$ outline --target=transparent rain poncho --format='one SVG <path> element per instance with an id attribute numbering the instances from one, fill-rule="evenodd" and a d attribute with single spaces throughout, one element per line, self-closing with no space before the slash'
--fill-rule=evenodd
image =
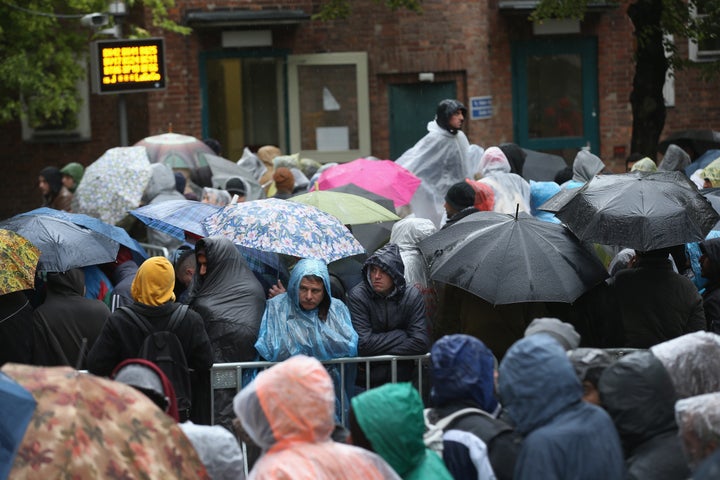
<path id="1" fill-rule="evenodd" d="M 493 211 L 502 213 L 515 214 L 519 205 L 519 211 L 530 213 L 530 184 L 519 175 L 511 173 L 511 166 L 505 155 L 499 147 L 490 147 L 483 153 L 479 166 L 482 177 L 479 181 L 490 185 L 493 189 L 495 196 Z"/>
<path id="2" fill-rule="evenodd" d="M 684 450 L 690 466 L 694 469 L 701 460 L 707 455 L 706 451 L 714 450 L 720 438 L 720 392 L 713 392 L 678 400 L 675 405 L 675 416 L 679 431 L 680 437 L 683 441 Z"/>
<path id="3" fill-rule="evenodd" d="M 698 331 L 655 345 L 650 349 L 666 368 L 672 380 L 679 398 L 685 398 L 720 390 L 720 336 L 714 333 Z"/>

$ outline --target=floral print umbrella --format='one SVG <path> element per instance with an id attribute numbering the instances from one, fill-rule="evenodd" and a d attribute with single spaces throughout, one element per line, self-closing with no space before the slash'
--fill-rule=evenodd
<path id="1" fill-rule="evenodd" d="M 0 265 L 2 265 L 2 269 L 0 269 L 0 295 L 33 288 L 35 274 L 41 252 L 40 250 L 24 237 L 10 230 L 0 229 Z"/>
<path id="2" fill-rule="evenodd" d="M 234 243 L 259 250 L 285 254 L 303 258 L 312 258 L 322 260 L 327 263 L 349 256 L 364 253 L 364 249 L 347 228 L 337 219 L 313 206 L 272 198 L 228 205 L 202 221 L 209 236 L 219 235 L 229 237 Z"/>
<path id="3" fill-rule="evenodd" d="M 109 224 L 114 225 L 124 218 L 130 210 L 138 207 L 151 176 L 151 168 L 146 148 L 135 146 L 133 147 L 117 147 L 107 150 L 101 157 L 86 168 L 82 179 L 73 197 L 72 208 L 73 212 L 85 214 L 97 218 Z"/>
<path id="4" fill-rule="evenodd" d="M 28 390 L 36 400 L 37 406 L 17 452 L 9 478 L 84 479 L 210 479 L 209 475 L 191 443 L 173 419 L 162 411 L 145 395 L 128 385 L 77 371 L 69 367 L 38 367 L 9 363 L 1 370 Z"/>

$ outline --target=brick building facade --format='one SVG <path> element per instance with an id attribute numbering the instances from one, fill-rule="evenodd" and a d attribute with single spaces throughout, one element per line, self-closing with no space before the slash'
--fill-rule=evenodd
<path id="1" fill-rule="evenodd" d="M 467 106 L 474 97 L 490 97 L 493 111 L 489 118 L 467 120 L 464 130 L 471 142 L 485 147 L 511 141 L 518 142 L 518 126 L 524 113 L 516 95 L 518 43 L 550 39 L 571 45 L 579 39 L 592 39 L 596 44 L 596 112 L 598 140 L 591 148 L 615 171 L 622 171 L 630 146 L 632 115 L 629 99 L 634 71 L 632 26 L 625 12 L 629 0 L 616 7 L 590 13 L 579 26 L 579 33 L 537 35 L 527 17 L 529 11 L 515 8 L 515 4 L 528 2 L 423 0 L 421 15 L 404 11 L 392 12 L 371 0 L 352 0 L 353 15 L 348 19 L 328 22 L 311 21 L 309 16 L 317 12 L 320 2 L 309 0 L 282 1 L 244 0 L 208 2 L 177 0 L 171 15 L 177 22 L 193 26 L 193 34 L 184 36 L 151 30 L 154 35 L 165 37 L 167 88 L 159 92 L 126 94 L 129 144 L 168 130 L 200 137 L 210 136 L 208 104 L 215 96 L 207 67 L 211 56 L 234 55 L 249 59 L 259 51 L 272 50 L 282 68 L 291 55 L 319 55 L 347 52 L 367 52 L 367 98 L 357 98 L 369 111 L 370 149 L 362 154 L 390 159 L 393 126 L 390 97 L 398 86 L 408 85 L 422 89 L 419 73 L 433 73 L 433 82 L 447 84 Z M 120 142 L 117 95 L 90 95 L 91 136 L 86 140 L 23 141 L 21 122 L 6 124 L 0 134 L 3 147 L 0 159 L 4 172 L 0 179 L 4 202 L 0 203 L 0 219 L 39 206 L 40 196 L 37 187 L 37 172 L 46 165 L 61 166 L 74 160 L 87 165 Z M 664 133 L 687 128 L 717 128 L 720 102 L 714 84 L 705 83 L 693 72 L 679 72 L 674 81 L 675 104 L 669 108 Z M 294 153 L 291 120 L 285 116 L 293 100 L 284 69 L 279 76 L 278 111 L 280 137 L 288 153 Z M 272 46 L 226 48 L 224 32 L 271 31 Z M 131 18 L 142 24 L 149 24 L 149 14 L 135 8 Z M 224 11 L 234 13 L 232 22 L 222 21 Z M 433 109 L 422 117 L 423 124 L 432 119 Z M 307 126 L 301 112 L 301 130 Z M 678 44 L 685 54 L 687 42 Z"/>

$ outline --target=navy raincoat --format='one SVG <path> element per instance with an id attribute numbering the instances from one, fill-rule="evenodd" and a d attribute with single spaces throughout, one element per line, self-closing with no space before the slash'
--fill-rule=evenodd
<path id="1" fill-rule="evenodd" d="M 624 477 L 623 455 L 618 435 L 608 414 L 599 407 L 582 401 L 582 387 L 565 352 L 558 342 L 546 334 L 535 334 L 518 341 L 509 349 L 500 366 L 499 377 L 500 396 L 504 407 L 519 433 L 526 435 L 516 465 L 514 478 L 518 480 L 531 479 L 620 479 Z"/>

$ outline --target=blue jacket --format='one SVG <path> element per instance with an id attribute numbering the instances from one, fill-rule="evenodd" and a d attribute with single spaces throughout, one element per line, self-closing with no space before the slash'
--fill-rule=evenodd
<path id="1" fill-rule="evenodd" d="M 518 480 L 529 479 L 620 479 L 624 477 L 624 460 L 619 438 L 611 419 L 601 408 L 582 401 L 582 390 L 581 385 L 565 352 L 558 342 L 546 334 L 535 334 L 518 341 L 509 349 L 500 366 L 499 385 L 503 405 L 511 419 L 515 422 L 517 431 L 526 435 L 516 465 L 514 478 Z"/>

